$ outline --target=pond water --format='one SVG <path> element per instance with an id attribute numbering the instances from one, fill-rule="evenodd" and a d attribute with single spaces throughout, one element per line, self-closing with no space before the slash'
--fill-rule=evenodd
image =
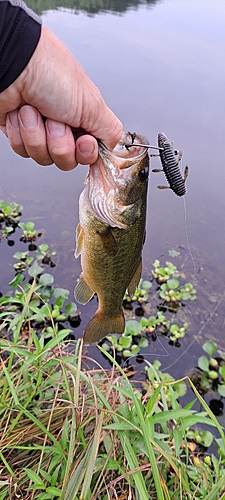
<path id="1" fill-rule="evenodd" d="M 175 250 L 181 253 L 172 261 L 185 272 L 186 280 L 196 285 L 198 298 L 195 303 L 189 303 L 181 313 L 190 324 L 188 332 L 179 349 L 169 346 L 166 337 L 151 344 L 145 352 L 149 360 L 160 359 L 164 368 L 177 376 L 184 376 L 197 362 L 203 341 L 210 339 L 216 341 L 221 349 L 225 348 L 225 307 L 224 286 L 225 271 L 224 260 L 225 235 L 224 226 L 225 198 L 224 194 L 225 178 L 224 140 L 225 80 L 224 50 L 225 42 L 225 5 L 223 0 L 181 0 L 94 2 L 59 1 L 28 4 L 33 8 L 38 8 L 45 25 L 63 40 L 101 91 L 107 103 L 124 123 L 124 130 L 136 131 L 147 136 L 151 144 L 157 144 L 157 134 L 162 131 L 173 141 L 175 148 L 183 150 L 182 166 L 189 165 L 186 199 L 178 198 L 171 190 L 159 191 L 157 185 L 166 183 L 163 174 L 151 173 L 148 195 L 147 237 L 143 253 L 143 277 L 149 280 L 153 261 L 157 258 L 163 262 L 170 259 L 169 250 Z M 17 157 L 9 147 L 3 134 L 0 138 L 1 157 L 0 182 L 0 198 L 8 202 L 16 201 L 24 205 L 23 220 L 32 220 L 44 234 L 40 240 L 52 245 L 57 251 L 57 265 L 54 271 L 56 284 L 73 291 L 80 269 L 80 263 L 74 259 L 75 231 L 78 220 L 78 199 L 88 167 L 78 166 L 76 170 L 66 173 L 60 171 L 54 166 L 46 168 L 37 166 L 33 161 Z M 0 245 L 1 259 L 1 291 L 5 293 L 8 284 L 13 275 L 12 258 L 15 248 L 7 246 L 7 242 L 3 240 Z M 80 307 L 82 322 L 75 335 L 79 337 L 97 305 L 95 298 L 89 305 Z M 89 353 L 95 360 L 100 358 L 96 347 L 90 347 Z M 151 158 L 151 168 L 160 168 L 158 158 Z M 16 249 L 24 250 L 24 243 L 18 243 Z"/>

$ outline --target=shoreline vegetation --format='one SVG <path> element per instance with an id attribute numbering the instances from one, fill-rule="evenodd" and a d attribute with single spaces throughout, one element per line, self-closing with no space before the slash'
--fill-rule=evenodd
<path id="1" fill-rule="evenodd" d="M 45 243 L 38 245 L 38 232 L 32 222 L 20 222 L 23 207 L 14 203 L 9 205 L 0 200 L 0 234 L 12 247 L 12 234 L 18 230 L 28 250 L 14 253 L 14 276 L 9 285 L 10 293 L 0 296 L 0 358 L 1 362 L 0 389 L 0 500 L 58 500 L 126 500 L 175 500 L 186 499 L 225 500 L 225 431 L 203 397 L 209 388 L 215 390 L 222 400 L 225 395 L 225 355 L 214 342 L 206 342 L 203 346 L 204 354 L 198 360 L 198 378 L 186 377 L 176 381 L 171 375 L 160 370 L 160 363 L 156 358 L 152 363 L 144 361 L 145 378 L 140 381 L 129 365 L 124 370 L 120 365 L 120 360 L 143 354 L 151 336 L 163 333 L 171 343 L 181 342 L 188 329 L 188 322 L 174 323 L 170 317 L 171 312 L 178 311 L 183 302 L 196 300 L 196 290 L 191 283 L 183 283 L 175 265 L 168 263 L 163 267 L 157 259 L 153 265 L 152 281 L 142 281 L 136 291 L 135 300 L 141 317 L 140 321 L 127 320 L 125 333 L 121 337 L 110 336 L 99 346 L 99 350 L 108 361 L 110 368 L 104 369 L 96 361 L 96 367 L 89 370 L 89 361 L 82 340 L 71 340 L 72 325 L 79 321 L 79 312 L 75 303 L 69 301 L 69 291 L 54 285 L 54 275 L 45 271 L 47 266 L 54 267 L 54 251 Z M 142 315 L 153 282 L 157 285 L 156 293 L 164 307 L 154 315 Z M 125 296 L 125 306 L 130 309 L 129 299 Z M 187 400 L 182 404 L 183 395 Z"/>

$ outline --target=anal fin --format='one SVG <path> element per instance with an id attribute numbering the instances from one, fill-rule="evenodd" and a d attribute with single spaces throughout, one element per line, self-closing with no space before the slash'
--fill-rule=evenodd
<path id="1" fill-rule="evenodd" d="M 90 301 L 94 294 L 95 293 L 84 279 L 83 275 L 81 275 L 77 284 L 74 291 L 74 296 L 77 302 L 82 303 L 80 304 L 85 304 Z"/>

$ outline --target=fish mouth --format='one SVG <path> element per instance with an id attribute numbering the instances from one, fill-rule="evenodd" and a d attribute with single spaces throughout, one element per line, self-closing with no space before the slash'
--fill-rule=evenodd
<path id="1" fill-rule="evenodd" d="M 121 229 L 127 229 L 127 224 L 121 221 L 121 216 L 124 212 L 132 209 L 133 203 L 125 205 L 119 201 L 121 198 L 120 194 L 128 189 L 129 182 L 131 182 L 140 163 L 147 153 L 147 148 L 140 144 L 148 144 L 147 138 L 138 134 L 131 134 L 128 132 L 124 132 L 120 140 L 114 149 L 110 150 L 99 140 L 99 156 L 97 161 L 90 167 L 88 175 L 86 179 L 87 188 L 86 205 L 88 202 L 89 211 L 96 217 L 103 222 L 112 227 L 117 227 Z"/>
<path id="2" fill-rule="evenodd" d="M 137 157 L 145 155 L 147 149 L 144 145 L 149 144 L 148 140 L 146 137 L 139 134 L 127 132 L 123 132 L 121 139 L 119 141 L 113 150 L 109 150 L 100 140 L 98 140 L 100 153 L 102 151 L 104 151 L 106 155 L 107 153 L 116 160 L 117 158 L 122 160 L 126 160 L 133 159 Z M 125 162 L 121 161 L 123 162 L 119 162 L 118 167 L 121 169 L 127 168 L 130 166 L 129 161 Z"/>

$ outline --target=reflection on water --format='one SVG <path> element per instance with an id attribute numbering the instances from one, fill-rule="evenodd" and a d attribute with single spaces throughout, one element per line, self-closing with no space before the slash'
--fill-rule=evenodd
<path id="1" fill-rule="evenodd" d="M 70 9 L 76 13 L 82 11 L 92 15 L 99 13 L 105 13 L 109 12 L 120 13 L 124 13 L 130 9 L 137 9 L 141 5 L 152 5 L 162 0 L 37 0 L 29 0 L 26 2 L 30 8 L 40 15 L 44 12 L 50 10 L 54 10 L 60 8 Z"/>
<path id="2" fill-rule="evenodd" d="M 151 174 L 148 198 L 148 214 L 147 235 L 143 258 L 143 276 L 149 280 L 153 261 L 158 258 L 163 262 L 170 259 L 169 249 L 181 252 L 174 262 L 197 289 L 198 301 L 182 309 L 186 319 L 190 324 L 188 336 L 183 339 L 181 349 L 171 348 L 162 340 L 151 343 L 148 355 L 151 362 L 158 356 L 166 370 L 170 364 L 176 373 L 180 373 L 196 364 L 201 352 L 202 341 L 213 339 L 224 349 L 225 305 L 223 296 L 225 272 L 224 259 L 225 238 L 224 223 L 225 204 L 224 189 L 225 183 L 224 144 L 225 74 L 224 56 L 225 36 L 225 5 L 223 0 L 218 0 L 216 4 L 205 0 L 165 0 L 154 4 L 154 9 L 147 8 L 154 3 L 117 2 L 121 9 L 139 6 L 137 10 L 127 10 L 123 16 L 116 16 L 111 13 L 90 17 L 83 13 L 76 17 L 69 9 L 76 9 L 78 4 L 74 3 L 63 11 L 46 11 L 48 3 L 37 3 L 39 12 L 44 8 L 43 22 L 65 42 L 100 89 L 108 104 L 123 121 L 125 130 L 132 130 L 147 136 L 151 144 L 156 144 L 158 132 L 164 132 L 174 143 L 174 148 L 183 150 L 183 167 L 190 166 L 185 203 L 170 190 L 160 191 L 155 186 L 164 183 L 163 174 Z M 0 198 L 9 202 L 16 201 L 24 205 L 23 220 L 32 220 L 43 233 L 43 241 L 56 247 L 58 263 L 54 271 L 56 284 L 72 291 L 80 272 L 79 262 L 74 260 L 75 230 L 78 220 L 78 197 L 83 188 L 83 182 L 87 168 L 79 166 L 74 172 L 61 172 L 54 167 L 42 168 L 32 162 L 18 157 L 10 150 L 5 138 L 1 136 Z M 6 287 L 12 276 L 13 247 L 9 248 L 5 242 L 1 242 L 1 287 Z M 79 331 L 79 336 L 96 308 L 95 298 L 88 306 L 81 306 L 82 321 Z M 151 158 L 151 168 L 160 168 L 160 163 L 157 158 Z M 89 353 L 96 358 L 96 348 L 92 347 Z"/>

